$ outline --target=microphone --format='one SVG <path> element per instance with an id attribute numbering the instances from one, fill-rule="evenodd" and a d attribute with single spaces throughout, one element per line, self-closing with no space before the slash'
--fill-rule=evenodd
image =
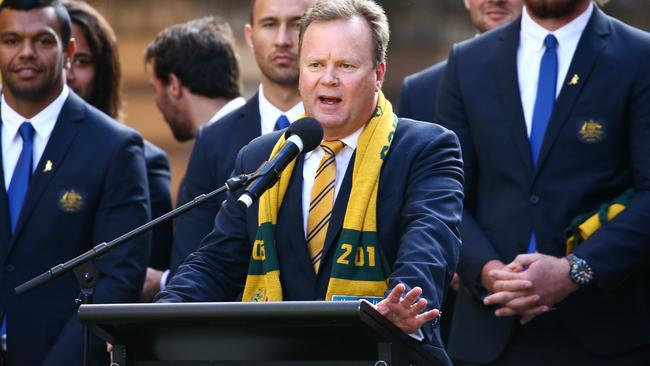
<path id="1" fill-rule="evenodd" d="M 248 185 L 244 192 L 239 198 L 237 202 L 244 208 L 248 208 L 268 189 L 278 181 L 282 172 L 292 160 L 293 161 L 303 150 L 308 151 L 314 150 L 319 145 L 323 138 L 323 130 L 319 122 L 312 118 L 306 117 L 298 120 L 291 124 L 285 133 L 286 141 L 280 150 L 273 158 L 273 159 L 262 164 L 252 179 L 252 183 Z"/>

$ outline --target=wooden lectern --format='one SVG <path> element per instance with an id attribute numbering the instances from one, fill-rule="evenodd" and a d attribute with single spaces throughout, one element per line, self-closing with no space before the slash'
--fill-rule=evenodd
<path id="1" fill-rule="evenodd" d="M 350 365 L 379 366 L 435 365 L 441 364 L 426 347 L 402 332 L 380 314 L 367 301 L 341 302 L 310 301 L 306 302 L 138 304 L 110 304 L 82 305 L 79 310 L 80 320 L 100 337 L 114 345 L 113 357 L 114 365 L 131 366 L 177 365 L 182 366 L 215 365 L 298 366 Z"/>

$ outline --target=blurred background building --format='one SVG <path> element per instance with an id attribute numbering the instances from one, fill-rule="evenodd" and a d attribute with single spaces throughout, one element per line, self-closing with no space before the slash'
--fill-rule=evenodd
<path id="1" fill-rule="evenodd" d="M 250 0 L 89 0 L 88 2 L 99 9 L 115 28 L 119 42 L 124 78 L 123 82 L 126 117 L 126 123 L 139 131 L 148 139 L 168 152 L 172 163 L 172 191 L 175 198 L 193 143 L 177 143 L 155 106 L 153 93 L 148 84 L 149 75 L 143 64 L 143 54 L 147 45 L 159 31 L 170 25 L 207 15 L 218 15 L 229 21 L 237 39 L 244 85 L 244 92 L 246 99 L 257 91 L 259 73 L 254 59 L 245 44 L 243 36 L 243 27 L 249 18 Z M 386 10 L 391 26 L 391 41 L 388 54 L 388 69 L 384 90 L 396 108 L 399 101 L 399 93 L 403 77 L 445 58 L 451 45 L 474 35 L 462 0 L 379 0 Z M 604 10 L 627 23 L 645 30 L 650 30 L 650 0 L 611 0 Z"/>

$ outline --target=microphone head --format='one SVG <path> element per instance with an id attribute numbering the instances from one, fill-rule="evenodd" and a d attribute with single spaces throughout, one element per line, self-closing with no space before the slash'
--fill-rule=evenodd
<path id="1" fill-rule="evenodd" d="M 302 141 L 304 146 L 303 151 L 307 152 L 312 150 L 319 146 L 323 138 L 323 130 L 321 125 L 315 118 L 305 117 L 294 122 L 290 125 L 285 133 L 285 138 L 288 138 L 293 135 L 297 135 Z"/>

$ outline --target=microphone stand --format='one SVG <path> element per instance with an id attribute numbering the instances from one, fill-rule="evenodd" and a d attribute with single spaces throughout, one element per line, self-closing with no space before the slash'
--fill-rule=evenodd
<path id="1" fill-rule="evenodd" d="M 221 187 L 209 193 L 199 195 L 191 201 L 110 241 L 98 244 L 90 250 L 64 263 L 56 265 L 47 271 L 16 287 L 15 291 L 19 296 L 61 276 L 70 271 L 74 272 L 81 290 L 79 297 L 74 301 L 77 306 L 92 303 L 95 288 L 98 278 L 98 272 L 93 264 L 92 260 L 109 252 L 116 247 L 164 222 L 165 222 L 201 205 L 226 191 L 234 192 L 262 176 L 256 173 L 250 174 L 244 174 L 231 178 Z M 89 365 L 90 330 L 84 325 L 83 348 L 84 365 Z"/>

